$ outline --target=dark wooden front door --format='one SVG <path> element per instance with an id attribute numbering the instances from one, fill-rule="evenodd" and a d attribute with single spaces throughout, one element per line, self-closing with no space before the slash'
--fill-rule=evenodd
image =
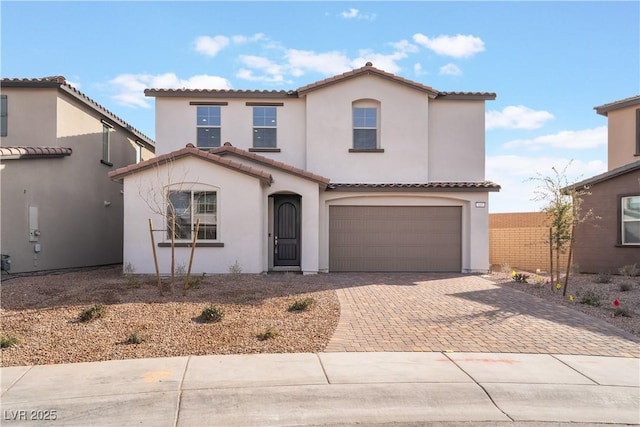
<path id="1" fill-rule="evenodd" d="M 300 266 L 300 198 L 297 196 L 274 196 L 274 266 Z"/>

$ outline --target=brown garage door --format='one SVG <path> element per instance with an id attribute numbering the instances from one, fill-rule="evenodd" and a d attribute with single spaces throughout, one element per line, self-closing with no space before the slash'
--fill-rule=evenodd
<path id="1" fill-rule="evenodd" d="M 412 271 L 461 272 L 461 207 L 387 206 L 331 206 L 329 225 L 329 268 L 331 272 L 362 271 Z"/>

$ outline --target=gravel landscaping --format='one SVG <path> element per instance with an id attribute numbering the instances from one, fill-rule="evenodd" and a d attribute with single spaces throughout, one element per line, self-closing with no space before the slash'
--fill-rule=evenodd
<path id="1" fill-rule="evenodd" d="M 1 350 L 1 366 L 37 365 L 137 358 L 216 354 L 302 352 L 320 352 L 325 349 L 338 323 L 340 310 L 335 290 L 341 276 L 327 275 L 304 276 L 297 274 L 241 275 L 220 275 L 193 278 L 191 287 L 183 297 L 183 281 L 178 277 L 172 286 L 164 280 L 164 295 L 160 295 L 154 276 L 123 276 L 121 265 L 101 268 L 52 273 L 45 275 L 2 276 L 0 314 L 1 318 L 0 333 L 4 340 L 17 339 L 18 343 Z M 566 297 L 542 276 L 529 275 L 528 283 L 515 283 L 510 274 L 495 273 L 483 276 L 498 285 L 523 291 L 605 320 L 640 337 L 640 278 L 613 276 L 610 283 L 597 283 L 598 277 L 594 275 L 576 275 L 571 279 Z M 580 303 L 589 292 L 600 302 L 599 306 Z M 222 313 L 222 320 L 207 322 L 201 315 L 209 306 L 209 320 L 216 320 L 218 314 Z M 86 311 L 86 317 L 96 316 L 93 320 L 81 321 L 81 314 Z M 621 308 L 628 316 L 620 315 Z"/>

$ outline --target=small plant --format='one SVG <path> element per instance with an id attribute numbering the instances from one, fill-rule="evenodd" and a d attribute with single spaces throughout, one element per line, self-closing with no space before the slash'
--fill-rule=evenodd
<path id="1" fill-rule="evenodd" d="M 179 276 L 183 276 L 186 275 L 186 265 L 183 263 L 179 263 L 175 268 L 175 274 Z"/>
<path id="2" fill-rule="evenodd" d="M 640 271 L 637 267 L 637 264 L 633 264 L 625 265 L 619 269 L 619 273 L 624 276 L 627 277 L 632 277 L 637 276 Z"/>
<path id="3" fill-rule="evenodd" d="M 127 284 L 133 287 L 139 287 L 140 283 L 139 279 L 138 278 L 135 274 L 135 267 L 129 262 L 127 262 L 124 267 L 123 270 L 124 275 L 126 276 Z"/>
<path id="4" fill-rule="evenodd" d="M 208 323 L 212 323 L 221 321 L 224 316 L 224 310 L 216 305 L 210 305 L 204 308 L 201 314 L 201 318 L 203 322 Z"/>
<path id="5" fill-rule="evenodd" d="M 543 278 L 538 275 L 536 275 L 534 279 L 535 284 L 538 285 L 542 285 L 543 281 Z"/>
<path id="6" fill-rule="evenodd" d="M 620 283 L 619 288 L 620 291 L 624 292 L 631 291 L 633 287 L 632 283 L 624 282 L 622 283 Z"/>
<path id="7" fill-rule="evenodd" d="M 78 317 L 79 322 L 86 322 L 98 319 L 104 317 L 106 314 L 106 309 L 103 304 L 97 303 L 83 310 Z"/>
<path id="8" fill-rule="evenodd" d="M 128 344 L 140 344 L 144 342 L 145 340 L 141 333 L 138 331 L 136 331 L 129 335 L 129 336 L 126 342 Z"/>
<path id="9" fill-rule="evenodd" d="M 513 280 L 519 283 L 527 283 L 527 281 L 529 277 L 529 275 L 522 273 L 514 273 L 516 274 L 512 274 L 512 276 Z"/>
<path id="10" fill-rule="evenodd" d="M 301 299 L 296 301 L 289 306 L 288 311 L 292 312 L 297 311 L 305 311 L 309 309 L 315 302 L 314 298 L 308 297 L 307 298 Z"/>
<path id="11" fill-rule="evenodd" d="M 242 268 L 238 261 L 236 260 L 233 264 L 229 265 L 228 269 L 229 273 L 233 279 L 235 281 L 239 281 L 241 277 L 242 273 Z"/>
<path id="12" fill-rule="evenodd" d="M 579 303 L 589 305 L 594 307 L 598 307 L 602 305 L 603 296 L 599 293 L 591 290 L 587 290 L 580 298 Z"/>
<path id="13" fill-rule="evenodd" d="M 630 309 L 628 307 L 624 306 L 618 306 L 617 308 L 616 306 L 614 313 L 614 317 L 632 317 L 632 313 Z"/>
<path id="14" fill-rule="evenodd" d="M 5 349 L 19 344 L 20 340 L 16 337 L 11 335 L 1 335 L 0 338 L 0 348 Z"/>
<path id="15" fill-rule="evenodd" d="M 612 275 L 608 272 L 601 272 L 596 275 L 595 279 L 594 279 L 596 283 L 602 284 L 611 283 L 612 279 Z"/>
<path id="16" fill-rule="evenodd" d="M 577 263 L 572 263 L 570 267 L 570 272 L 575 274 L 579 274 L 580 272 L 580 265 Z"/>
<path id="17" fill-rule="evenodd" d="M 257 333 L 257 338 L 261 341 L 272 339 L 278 336 L 279 334 L 277 331 L 270 327 L 263 332 L 258 334 Z"/>
<path id="18" fill-rule="evenodd" d="M 510 273 L 512 270 L 512 266 L 511 268 L 510 264 L 505 262 L 505 263 L 500 264 L 501 270 L 501 272 L 506 273 Z"/>

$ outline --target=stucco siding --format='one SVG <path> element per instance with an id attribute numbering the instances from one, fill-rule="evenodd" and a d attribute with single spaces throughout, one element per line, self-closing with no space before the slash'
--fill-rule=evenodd
<path id="1" fill-rule="evenodd" d="M 483 181 L 485 177 L 485 110 L 483 101 L 464 101 L 436 100 L 431 102 L 429 114 L 429 169 L 428 180 L 435 182 L 476 181 Z"/>
<path id="2" fill-rule="evenodd" d="M 638 160 L 636 149 L 636 111 L 640 106 L 636 105 L 618 109 L 608 112 L 608 171 L 624 165 Z"/>
<path id="3" fill-rule="evenodd" d="M 428 124 L 429 104 L 427 94 L 388 81 L 377 76 L 363 76 L 357 79 L 347 81 L 306 94 L 307 104 L 306 118 L 307 128 L 307 165 L 309 170 L 324 176 L 330 177 L 333 182 L 348 183 L 398 183 L 427 182 L 428 144 Z M 353 103 L 362 100 L 372 100 L 379 104 L 379 149 L 383 149 L 385 153 L 349 152 L 353 147 Z"/>
<path id="4" fill-rule="evenodd" d="M 55 147 L 57 143 L 56 139 L 57 89 L 53 88 L 32 89 L 27 91 L 18 88 L 2 87 L 2 95 L 7 95 L 7 136 L 2 137 L 0 141 L 2 146 L 38 146 Z"/>

